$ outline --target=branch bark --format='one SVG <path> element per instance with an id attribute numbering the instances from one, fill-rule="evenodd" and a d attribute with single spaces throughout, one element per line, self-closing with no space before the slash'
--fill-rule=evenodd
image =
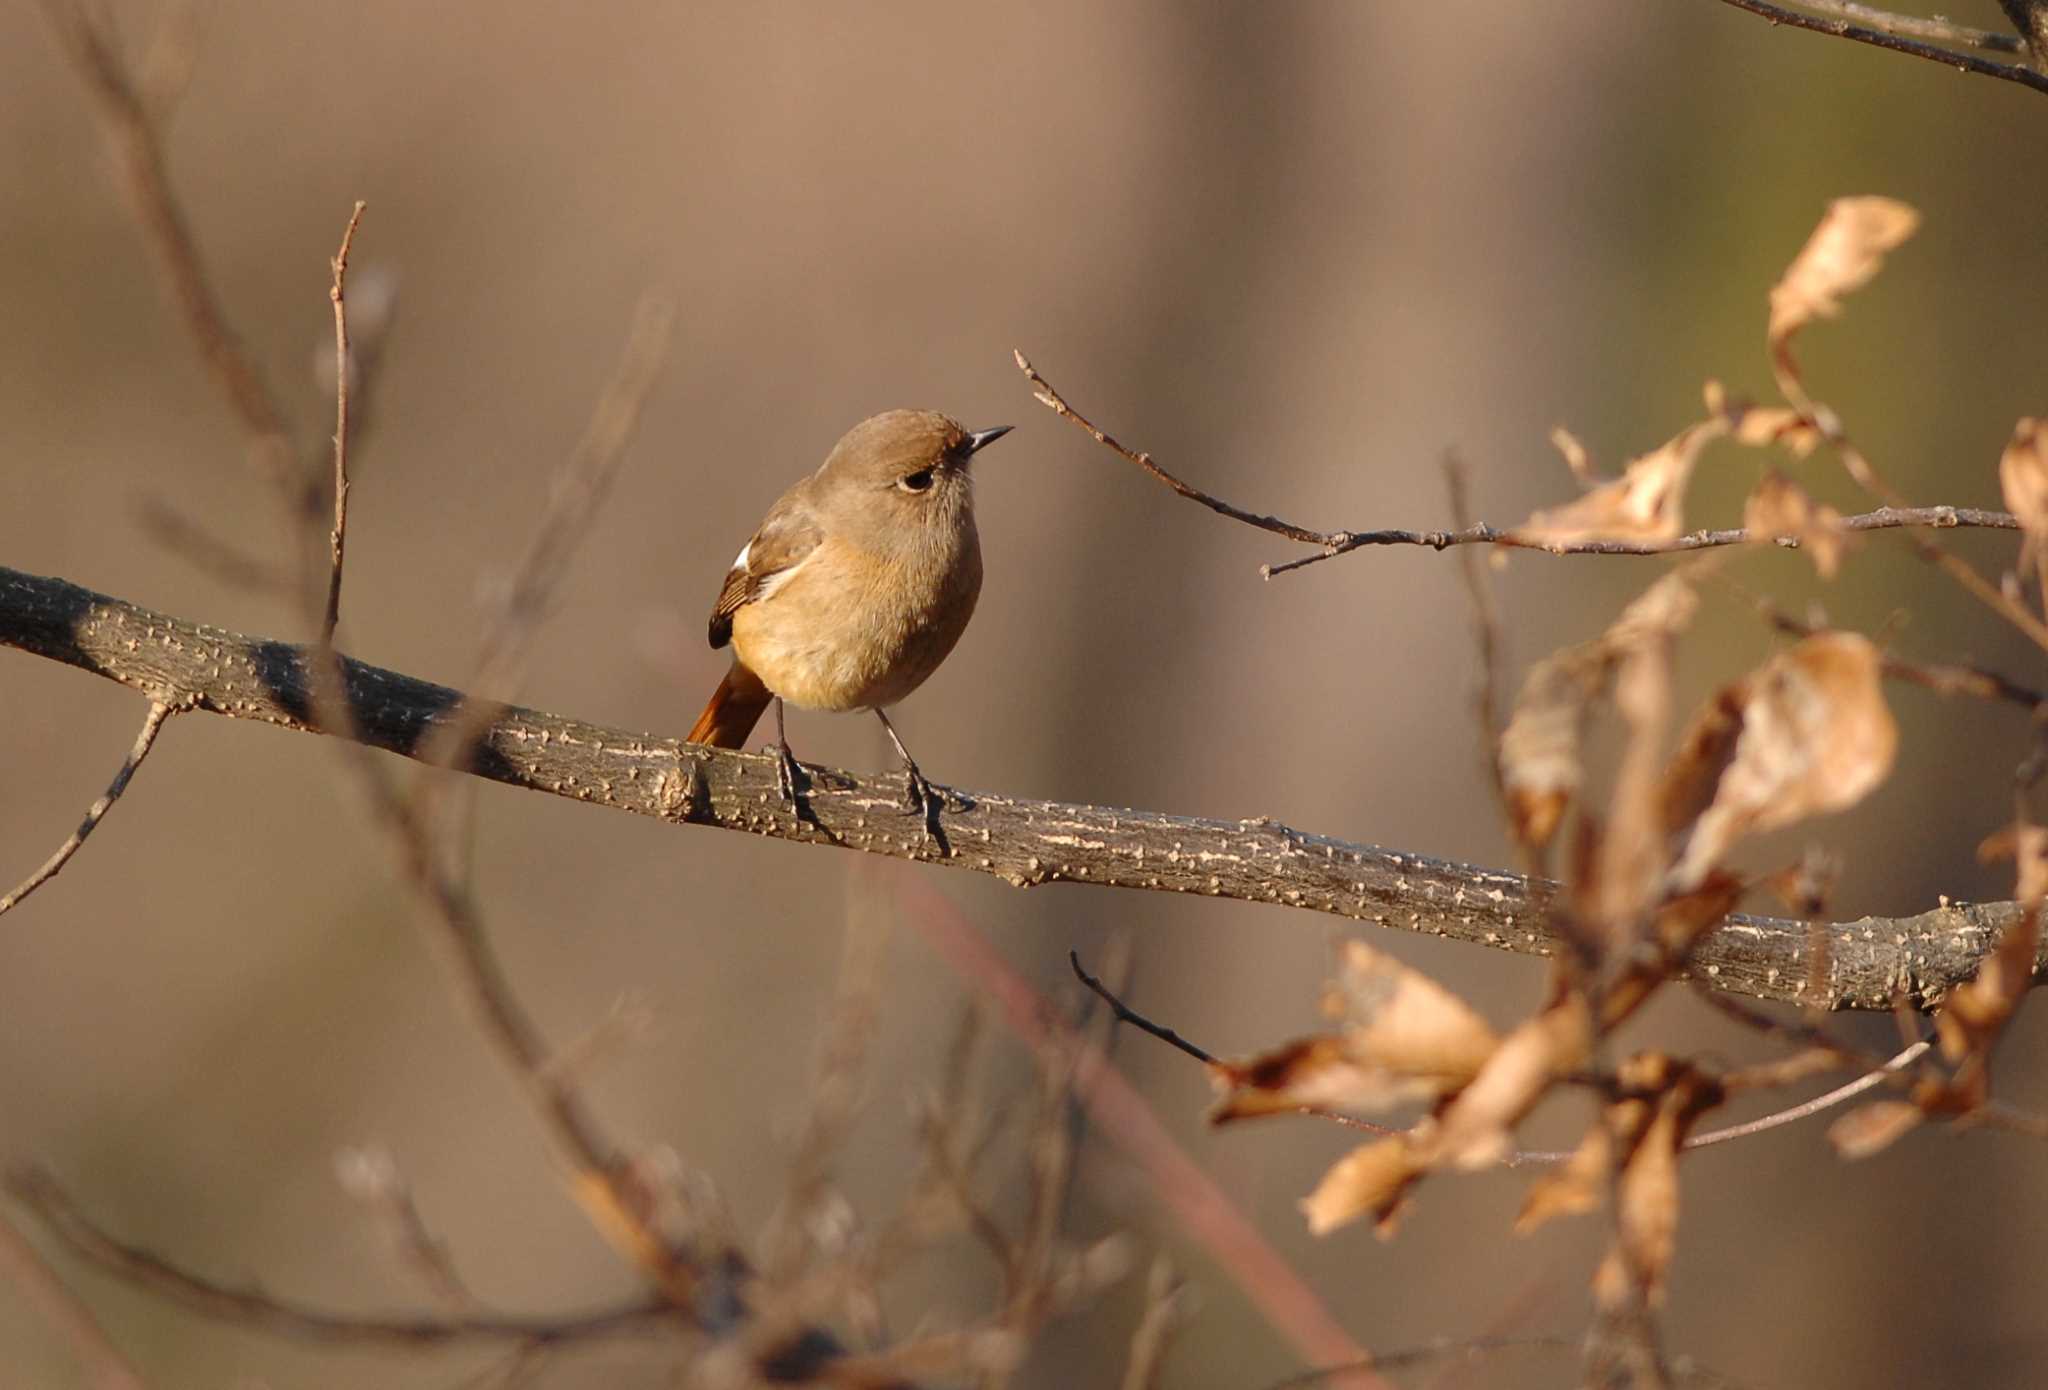
<path id="1" fill-rule="evenodd" d="M 944 788 L 946 845 L 931 847 L 918 814 L 905 809 L 894 776 L 867 778 L 815 767 L 802 820 L 784 806 L 773 756 L 727 752 L 473 697 L 455 690 L 347 658 L 345 668 L 354 735 L 365 744 L 424 761 L 446 744 L 436 733 L 484 705 L 490 713 L 462 771 L 498 782 L 648 816 L 975 870 L 1021 887 L 1068 882 L 1271 903 L 1528 954 L 1547 955 L 1554 944 L 1541 903 L 1550 886 L 1515 875 L 1303 832 L 1264 818 L 1230 821 L 1024 799 Z M 0 643 L 92 672 L 163 702 L 307 732 L 323 732 L 315 701 L 316 650 L 187 622 L 64 582 L 0 567 Z M 1735 916 L 1708 937 L 1691 959 L 1691 974 L 1713 988 L 1751 997 L 1837 1009 L 1891 1009 L 1900 997 L 1929 1005 L 1972 976 L 2020 906 L 1953 904 L 1907 918 L 1867 918 L 1826 927 L 1827 977 L 1817 998 L 1808 982 L 1815 929 L 1804 921 Z"/>

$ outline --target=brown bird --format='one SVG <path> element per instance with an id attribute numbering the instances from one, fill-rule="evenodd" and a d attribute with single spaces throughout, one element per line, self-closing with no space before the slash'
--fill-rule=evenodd
<path id="1" fill-rule="evenodd" d="M 727 574 L 708 622 L 711 647 L 733 646 L 733 664 L 688 735 L 689 742 L 739 749 L 771 701 L 775 703 L 783 793 L 796 805 L 797 768 L 784 729 L 783 702 L 829 711 L 873 709 L 905 765 L 910 803 L 934 830 L 937 799 L 884 711 L 922 685 L 952 650 L 972 617 L 983 575 L 968 466 L 977 452 L 1011 430 L 1007 425 L 971 433 L 938 412 L 895 410 L 863 420 L 839 441 L 818 471 L 796 483 L 776 501 Z"/>

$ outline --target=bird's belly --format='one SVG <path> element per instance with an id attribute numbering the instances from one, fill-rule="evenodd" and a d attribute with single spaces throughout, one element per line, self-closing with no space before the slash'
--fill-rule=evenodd
<path id="1" fill-rule="evenodd" d="M 734 651 L 773 693 L 800 707 L 832 711 L 885 707 L 897 703 L 925 681 L 955 646 L 973 612 L 981 578 L 977 563 L 958 565 L 938 583 L 918 586 L 885 581 L 856 587 L 827 574 L 797 573 L 766 601 L 745 605 L 734 614 Z"/>

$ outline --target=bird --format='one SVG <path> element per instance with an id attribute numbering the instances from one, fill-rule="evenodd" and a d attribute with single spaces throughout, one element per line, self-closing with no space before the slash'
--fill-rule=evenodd
<path id="1" fill-rule="evenodd" d="M 740 749 L 771 702 L 775 705 L 780 784 L 786 800 L 800 811 L 798 767 L 787 741 L 783 703 L 824 711 L 873 710 L 903 763 L 909 807 L 921 813 L 928 835 L 936 835 L 940 803 L 885 712 L 926 681 L 958 643 L 975 609 L 984 573 L 973 509 L 971 462 L 1013 426 L 969 431 L 941 412 L 905 409 L 876 414 L 847 431 L 817 470 L 784 492 L 736 556 L 719 591 L 707 625 L 712 649 L 733 648 L 733 662 L 686 738 L 687 742 Z"/>

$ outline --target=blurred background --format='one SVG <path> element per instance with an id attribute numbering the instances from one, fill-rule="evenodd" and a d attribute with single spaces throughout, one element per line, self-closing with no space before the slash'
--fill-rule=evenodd
<path id="1" fill-rule="evenodd" d="M 680 734 L 725 667 L 700 634 L 721 574 L 767 504 L 865 414 L 912 405 L 1019 430 L 976 466 L 988 585 L 963 646 L 896 717 L 928 773 L 960 787 L 1287 824 L 1452 859 L 1510 863 L 1477 752 L 1469 613 L 1454 556 L 1366 551 L 1265 583 L 1257 567 L 1300 550 L 1179 501 L 1035 404 L 1009 356 L 1021 347 L 1078 408 L 1195 482 L 1246 506 L 1329 528 L 1447 525 L 1442 459 L 1464 460 L 1479 516 L 1505 525 L 1574 490 L 1545 436 L 1565 423 L 1611 468 L 1695 419 L 1704 377 L 1769 399 L 1764 295 L 1834 195 L 1883 192 L 1921 208 L 1925 225 L 1843 318 L 1805 336 L 1809 380 L 1895 482 L 1919 501 L 1998 506 L 1995 460 L 2017 416 L 2044 412 L 2046 100 L 2021 88 L 1766 24 L 1716 3 L 797 6 L 358 4 L 208 6 L 168 160 L 230 315 L 315 444 L 327 428 L 328 264 L 353 199 L 367 200 L 354 274 L 393 276 L 399 299 L 352 503 L 344 646 L 374 663 L 461 685 L 473 662 L 479 598 L 521 552 L 647 288 L 673 293 L 680 327 L 626 468 L 511 698 L 603 723 Z M 112 1229 L 219 1276 L 348 1310 L 421 1303 L 333 1172 L 340 1149 L 387 1146 L 480 1297 L 514 1309 L 568 1310 L 632 1292 L 633 1280 L 562 1195 L 528 1110 L 466 1018 L 320 742 L 222 718 L 179 719 L 96 839 L 0 933 L 0 1163 L 46 1163 Z M 839 1169 L 856 1207 L 886 1217 L 916 1160 L 905 1097 L 936 1082 L 956 1019 L 977 993 L 935 954 L 914 904 L 935 892 L 1041 989 L 1127 938 L 1133 1004 L 1223 1054 L 1309 1031 L 1340 924 L 1273 908 L 996 881 L 651 822 L 490 787 L 479 798 L 477 873 L 493 937 L 551 1037 L 573 1040 L 631 990 L 656 1014 L 653 1040 L 606 1060 L 590 1089 L 612 1129 L 712 1175 L 749 1231 L 776 1205 L 852 920 L 893 921 L 864 1107 Z M 0 11 L 0 562 L 253 634 L 304 636 L 287 604 L 221 583 L 149 537 L 137 516 L 158 498 L 269 554 L 280 526 L 125 214 L 87 98 L 31 4 Z M 1928 1134 L 1845 1168 L 1809 1122 L 1688 1160 L 1668 1343 L 1750 1386 L 2040 1385 L 2048 1351 L 2030 1278 L 2048 1230 L 2042 1150 L 2012 1136 Z M 1117 1056 L 1164 1122 L 1366 1347 L 1582 1329 L 1601 1217 L 1510 1237 L 1520 1176 L 1436 1179 L 1392 1244 L 1355 1228 L 1311 1241 L 1294 1204 L 1351 1139 L 1309 1120 L 1205 1129 L 1206 1079 L 1183 1056 L 1130 1037 Z M 1820 841 L 1845 855 L 1838 916 L 2010 894 L 1972 850 L 2007 817 L 2022 717 L 1897 688 L 1903 752 L 1891 781 L 1856 812 L 1749 849 L 1759 869 Z M 0 653 L 0 880 L 25 876 L 103 788 L 144 711 L 134 694 L 48 662 Z M 159 1386 L 452 1386 L 492 1365 L 492 1352 L 374 1353 L 297 1344 L 199 1320 L 56 1257 L 121 1345 Z M 1256 1388 L 1302 1362 L 1110 1144 L 1087 1141 L 1070 1230 L 1168 1252 L 1202 1294 L 1163 1383 Z M 1929 659 L 1975 659 L 2034 682 L 2039 657 L 1892 539 L 1877 538 L 1825 589 L 1794 554 L 1740 557 L 1730 577 Z M 1517 556 L 1497 575 L 1514 668 L 1599 629 L 1663 562 Z M 1050 1329 L 1018 1384 L 1115 1385 L 1143 1279 Z M 1383 933 L 1378 942 L 1509 1023 L 1538 997 L 1538 963 Z M 1734 591 L 1712 592 L 1681 665 L 1689 701 L 1750 667 L 1774 641 Z M 991 1304 L 995 1272 L 963 1245 L 893 1291 L 892 1324 L 948 1326 Z M 0 1287 L 0 1358 L 17 1384 L 81 1384 L 66 1349 L 27 1301 Z M 1628 1038 L 1738 1061 L 1763 1049 L 1675 990 Z M 888 767 L 874 720 L 794 714 L 791 740 L 810 761 Z M 1767 458 L 1724 448 L 1702 461 L 1687 523 L 1731 525 Z M 672 1384 L 662 1359 L 628 1346 L 541 1365 L 536 1384 Z M 2048 1105 L 2038 1011 L 2008 1041 L 1999 1089 L 2017 1104 Z M 1460 1372 L 1462 1385 L 1573 1385 L 1568 1356 Z M 998 1030 L 991 1093 L 1028 1094 L 1029 1058 Z M 1014 1149 L 991 1170 L 997 1210 L 1014 1216 L 1025 1179 Z M 1830 462 L 1795 466 L 1813 492 L 1859 511 Z M 1567 1144 L 1586 1115 L 1560 1105 L 1524 1138 Z M 2010 539 L 1956 538 L 1987 570 L 2011 563 Z M 162 12 L 115 7 L 138 54 Z M 1957 0 L 1953 18 L 1997 28 L 1989 0 Z M 1883 1018 L 1848 1026 L 1876 1048 L 1894 1036 Z"/>

